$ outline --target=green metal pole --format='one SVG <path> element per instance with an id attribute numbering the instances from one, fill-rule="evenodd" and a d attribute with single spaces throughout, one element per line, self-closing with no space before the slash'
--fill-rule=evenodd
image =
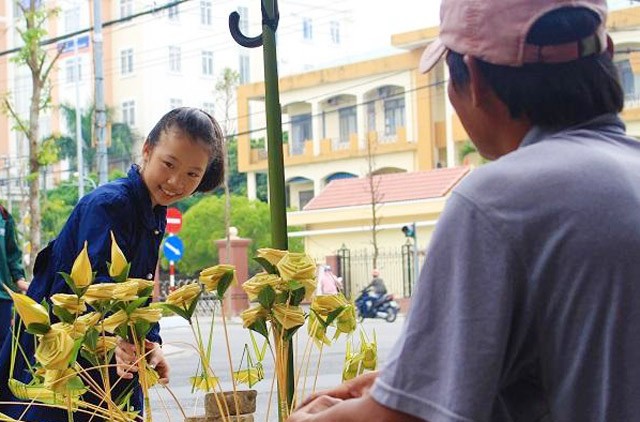
<path id="1" fill-rule="evenodd" d="M 271 222 L 271 232 L 272 244 L 275 249 L 288 250 L 287 223 L 286 219 L 284 165 L 282 136 L 281 107 L 279 97 L 279 82 L 277 66 L 276 40 L 274 31 L 269 25 L 263 24 L 263 47 L 265 86 L 265 98 L 267 125 L 269 198 Z M 287 404 L 290 409 L 293 400 L 295 388 L 293 347 L 289 346 L 287 361 Z M 276 18 L 276 11 L 274 5 L 274 0 L 263 0 L 264 7 L 269 19 L 272 20 Z"/>

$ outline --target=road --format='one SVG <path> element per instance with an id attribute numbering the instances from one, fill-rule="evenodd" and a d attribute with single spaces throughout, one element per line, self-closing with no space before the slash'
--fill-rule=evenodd
<path id="1" fill-rule="evenodd" d="M 155 387 L 151 392 L 153 421 L 183 421 L 184 417 L 172 394 L 178 400 L 187 416 L 204 415 L 203 392 L 192 393 L 189 378 L 197 373 L 198 357 L 193 346 L 195 342 L 193 333 L 187 322 L 178 317 L 166 317 L 161 320 L 161 332 L 164 343 L 163 347 L 171 368 L 169 388 Z M 316 388 L 323 389 L 336 385 L 340 382 L 346 347 L 346 336 L 341 336 L 332 346 L 324 348 L 318 373 Z M 213 321 L 213 336 L 212 367 L 221 381 L 223 390 L 232 390 L 223 321 L 216 317 Z M 384 361 L 400 333 L 404 318 L 400 315 L 396 322 L 388 323 L 382 320 L 365 320 L 362 325 L 367 335 L 372 336 L 375 330 L 378 344 L 379 365 Z M 268 352 L 263 363 L 265 370 L 265 379 L 253 387 L 258 391 L 255 421 L 277 421 L 277 411 L 275 405 L 275 391 L 271 399 L 272 405 L 267 415 L 273 374 L 273 360 Z M 227 320 L 226 326 L 232 358 L 236 369 L 239 363 L 245 343 L 252 347 L 248 331 L 243 328 L 239 319 Z M 311 392 L 316 375 L 316 367 L 319 355 L 317 349 L 313 346 L 305 389 L 306 395 Z M 306 329 L 300 329 L 297 344 L 298 349 L 297 356 L 301 356 L 307 342 Z M 200 327 L 204 337 L 207 337 L 211 326 L 212 317 L 199 317 Z M 355 335 L 354 342 L 359 345 L 359 338 Z M 303 378 L 298 384 L 304 384 Z M 238 388 L 249 388 L 244 385 Z"/>

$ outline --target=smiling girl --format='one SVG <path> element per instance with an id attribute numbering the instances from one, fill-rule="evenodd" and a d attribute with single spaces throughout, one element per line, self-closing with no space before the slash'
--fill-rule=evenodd
<path id="1" fill-rule="evenodd" d="M 105 262 L 110 261 L 111 232 L 131 265 L 129 277 L 153 280 L 158 260 L 159 249 L 166 223 L 166 207 L 196 192 L 210 192 L 222 182 L 224 170 L 222 151 L 223 134 L 217 122 L 207 113 L 197 108 L 176 108 L 164 115 L 151 131 L 143 146 L 141 165 L 133 165 L 126 177 L 101 186 L 81 199 L 74 209 L 58 237 L 39 253 L 34 266 L 34 277 L 27 294 L 38 302 L 57 293 L 70 293 L 69 289 L 59 272 L 70 272 L 75 258 L 81 251 L 86 240 L 93 270 L 97 272 L 94 283 L 111 282 Z M 15 370 L 10 374 L 11 339 L 6 340 L 0 352 L 0 402 L 15 400 L 6 386 L 11 376 L 28 383 L 30 376 L 22 355 L 16 357 Z M 135 410 L 142 410 L 141 393 L 136 377 L 124 370 L 125 364 L 132 360 L 132 345 L 120 340 L 115 357 L 118 368 L 111 373 L 113 378 L 121 377 L 131 381 L 119 382 L 118 390 L 125 390 L 130 382 L 135 384 L 131 402 Z M 66 411 L 43 407 L 30 407 L 26 415 L 21 415 L 25 407 L 0 405 L 0 412 L 29 421 L 54 420 L 67 420 Z M 159 373 L 162 382 L 168 382 L 169 369 L 160 347 L 159 327 L 156 323 L 147 336 L 149 352 L 147 358 Z M 21 331 L 20 340 L 27 356 L 33 356 L 35 342 L 30 334 Z M 82 421 L 89 418 L 77 412 L 73 420 Z M 95 397 L 83 397 L 87 401 L 95 401 Z"/>

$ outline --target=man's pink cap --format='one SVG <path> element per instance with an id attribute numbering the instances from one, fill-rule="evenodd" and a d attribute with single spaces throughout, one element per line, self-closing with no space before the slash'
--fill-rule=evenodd
<path id="1" fill-rule="evenodd" d="M 530 63 L 559 63 L 572 61 L 592 54 L 604 52 L 609 44 L 605 28 L 607 9 L 606 0 L 442 0 L 440 12 L 441 23 L 439 37 L 429 45 L 422 55 L 419 68 L 421 72 L 425 73 L 432 69 L 445 53 L 449 50 L 465 55 L 469 55 L 493 64 L 518 67 Z M 540 18 L 550 12 L 564 7 L 585 7 L 600 16 L 601 24 L 595 34 L 574 42 L 548 46 L 538 46 L 526 43 L 526 38 L 533 24 Z"/>

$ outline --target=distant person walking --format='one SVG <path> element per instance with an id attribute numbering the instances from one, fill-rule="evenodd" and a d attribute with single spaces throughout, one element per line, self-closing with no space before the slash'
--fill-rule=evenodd
<path id="1" fill-rule="evenodd" d="M 331 295 L 339 293 L 342 289 L 341 279 L 333 274 L 331 266 L 325 265 L 322 269 L 320 276 L 320 295 Z"/>

